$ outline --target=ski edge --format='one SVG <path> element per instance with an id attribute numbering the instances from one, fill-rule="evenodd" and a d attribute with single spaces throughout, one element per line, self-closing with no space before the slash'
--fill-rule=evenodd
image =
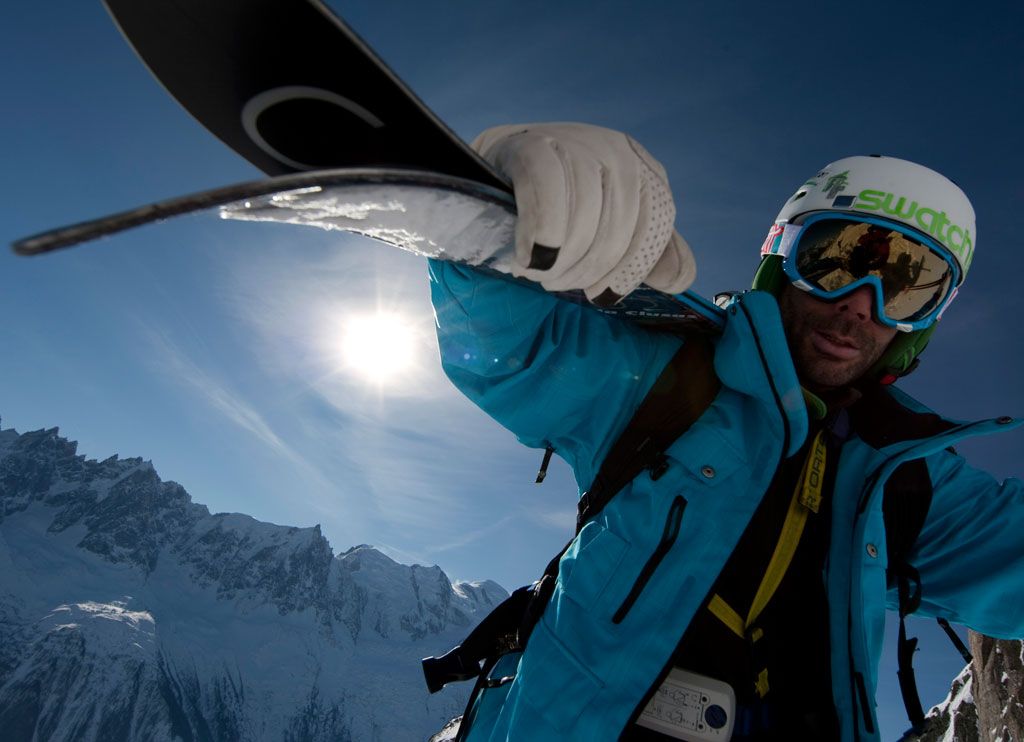
<path id="1" fill-rule="evenodd" d="M 514 198 L 510 193 L 479 182 L 430 171 L 371 168 L 341 168 L 289 174 L 224 186 L 155 202 L 100 217 L 42 232 L 14 241 L 10 246 L 17 255 L 34 256 L 92 241 L 131 229 L 182 215 L 216 207 L 250 198 L 306 188 L 342 185 L 401 185 L 442 188 L 492 202 L 514 212 Z"/>

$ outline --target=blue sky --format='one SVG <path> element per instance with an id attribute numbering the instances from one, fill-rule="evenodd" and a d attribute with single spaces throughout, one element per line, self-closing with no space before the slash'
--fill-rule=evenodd
<path id="1" fill-rule="evenodd" d="M 143 455 L 214 511 L 240 511 L 277 524 L 320 525 L 337 552 L 365 541 L 401 560 L 440 564 L 454 579 L 494 578 L 509 588 L 531 581 L 571 533 L 576 488 L 564 466 L 556 465 L 542 488 L 531 484 L 541 454 L 523 448 L 457 394 L 438 371 L 423 263 L 361 239 L 293 228 L 221 222 L 193 216 L 61 253 L 29 260 L 0 252 L 0 413 L 4 427 L 27 430 L 58 425 L 90 457 Z M 1024 163 L 1020 143 L 1024 65 L 1020 3 L 891 3 L 883 10 L 860 11 L 850 4 L 646 2 L 420 2 L 336 3 L 335 7 L 446 122 L 467 139 L 491 124 L 576 119 L 628 131 L 664 163 L 680 209 L 676 224 L 699 255 L 698 292 L 747 287 L 763 237 L 785 197 L 823 164 L 849 154 L 884 153 L 918 161 L 950 175 L 972 196 L 978 215 L 978 252 L 969 280 L 906 389 L 954 418 L 1024 414 L 1024 353 L 1020 327 L 1024 249 L 1017 222 L 1024 210 Z M 0 29 L 2 241 L 170 196 L 260 176 L 181 111 L 137 61 L 96 1 L 5 4 Z M 368 384 L 341 361 L 338 339 L 347 318 L 379 308 L 402 314 L 415 336 L 415 362 L 398 383 Z M 939 700 L 960 663 L 954 651 L 926 625 L 919 665 L 925 704 Z M 969 460 L 1001 477 L 1019 474 L 1023 434 L 963 445 Z M 887 739 L 903 726 L 893 668 L 887 659 L 880 696 Z"/>

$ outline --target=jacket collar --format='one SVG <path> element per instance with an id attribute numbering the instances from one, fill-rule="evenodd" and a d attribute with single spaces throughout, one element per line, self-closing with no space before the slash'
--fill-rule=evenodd
<path id="1" fill-rule="evenodd" d="M 769 294 L 758 290 L 739 295 L 726 311 L 727 320 L 716 350 L 715 371 L 722 383 L 742 393 L 752 396 L 777 413 L 783 428 L 785 455 L 790 457 L 801 448 L 808 432 L 808 415 L 804 396 L 796 375 L 784 333 L 776 300 Z"/>

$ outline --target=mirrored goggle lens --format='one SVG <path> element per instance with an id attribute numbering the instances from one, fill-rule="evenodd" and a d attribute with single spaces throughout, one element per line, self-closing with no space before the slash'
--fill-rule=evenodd
<path id="1" fill-rule="evenodd" d="M 882 287 L 883 307 L 887 318 L 898 321 L 916 321 L 926 317 L 940 306 L 951 290 L 954 276 L 950 262 L 927 245 L 894 228 L 875 224 L 834 219 L 823 219 L 807 225 L 800 235 L 795 250 L 795 268 L 805 281 L 826 292 L 835 292 L 867 276 L 877 277 Z"/>

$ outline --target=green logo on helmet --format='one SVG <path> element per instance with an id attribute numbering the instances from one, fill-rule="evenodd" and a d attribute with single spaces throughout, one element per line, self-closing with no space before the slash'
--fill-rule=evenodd
<path id="1" fill-rule="evenodd" d="M 830 177 L 827 181 L 822 190 L 827 192 L 828 198 L 834 198 L 847 187 L 849 178 L 849 170 Z"/>
<path id="2" fill-rule="evenodd" d="M 852 208 L 884 213 L 914 226 L 933 237 L 942 245 L 954 253 L 961 263 L 962 270 L 966 273 L 973 255 L 973 243 L 969 230 L 952 222 L 945 212 L 921 206 L 915 201 L 909 201 L 906 197 L 883 191 L 866 189 L 860 192 Z"/>

